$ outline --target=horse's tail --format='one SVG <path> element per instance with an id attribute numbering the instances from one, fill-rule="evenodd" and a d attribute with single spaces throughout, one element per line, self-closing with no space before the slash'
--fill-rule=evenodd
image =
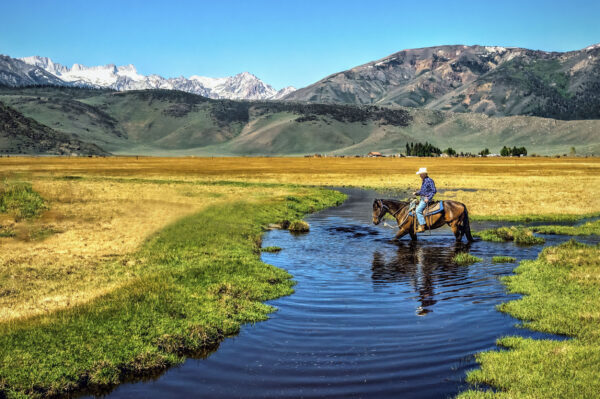
<path id="1" fill-rule="evenodd" d="M 466 204 L 464 208 L 463 219 L 463 231 L 467 238 L 468 242 L 472 242 L 475 240 L 474 239 L 471 233 L 470 225 L 467 207 L 466 208 Z"/>

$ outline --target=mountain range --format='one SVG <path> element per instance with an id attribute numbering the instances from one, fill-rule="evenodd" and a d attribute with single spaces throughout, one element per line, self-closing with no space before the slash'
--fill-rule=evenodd
<path id="1" fill-rule="evenodd" d="M 12 86 L 18 86 L 36 84 L 51 84 L 55 85 L 113 89 L 118 91 L 152 89 L 161 89 L 178 90 L 217 99 L 240 99 L 253 100 L 278 99 L 294 91 L 293 87 L 289 86 L 278 91 L 255 76 L 247 72 L 243 72 L 233 76 L 220 78 L 205 77 L 196 75 L 189 77 L 165 78 L 154 74 L 146 76 L 138 73 L 134 65 L 118 66 L 113 64 L 89 67 L 79 64 L 75 64 L 70 68 L 55 62 L 51 59 L 46 57 L 34 56 L 15 59 L 5 56 L 0 56 L 0 82 Z"/>
<path id="2" fill-rule="evenodd" d="M 562 119 L 600 119 L 600 45 L 593 45 L 581 50 L 566 52 L 550 52 L 507 47 L 450 45 L 406 50 L 398 52 L 384 58 L 331 75 L 313 84 L 285 96 L 283 100 L 329 103 L 396 105 L 459 112 L 476 112 L 494 116 L 519 115 L 530 115 Z"/>
<path id="3" fill-rule="evenodd" d="M 476 153 L 487 147 L 497 154 L 503 146 L 525 146 L 530 153 L 546 154 L 567 153 L 573 145 L 579 154 L 600 153 L 600 120 L 580 120 L 568 121 L 528 116 L 491 117 L 481 113 L 461 113 L 394 106 L 307 103 L 284 101 L 259 101 L 214 99 L 174 90 L 136 90 L 119 92 L 114 90 L 71 87 L 43 86 L 39 87 L 0 87 L 0 102 L 14 111 L 14 115 L 32 120 L 54 131 L 79 142 L 89 144 L 116 155 L 136 154 L 166 156 L 195 155 L 300 155 L 318 153 L 345 155 L 365 154 L 374 151 L 390 154 L 403 152 L 407 142 L 429 142 L 442 149 L 452 146 L 455 150 Z M 9 144 L 17 139 L 11 130 L 3 131 L 0 125 L 0 150 L 8 148 L 5 153 L 45 153 L 43 147 L 37 151 L 30 146 L 18 152 Z M 74 154 L 84 155 L 96 152 L 90 148 L 80 147 Z"/>
<path id="4" fill-rule="evenodd" d="M 565 153 L 575 146 L 579 154 L 600 153 L 600 45 L 563 53 L 501 47 L 456 45 L 405 50 L 376 61 L 334 74 L 302 89 L 288 88 L 278 91 L 247 72 L 226 78 L 209 78 L 197 76 L 166 79 L 156 75 L 140 75 L 132 65 L 87 67 L 77 64 L 69 68 L 42 57 L 13 58 L 0 55 L 0 153 L 49 154 L 250 155 L 297 155 L 311 153 L 350 155 L 378 151 L 385 153 L 402 153 L 407 142 L 428 142 L 442 149 L 452 147 L 458 151 L 477 152 L 485 148 L 497 153 L 502 146 L 525 146 L 530 153 L 547 154 Z"/>

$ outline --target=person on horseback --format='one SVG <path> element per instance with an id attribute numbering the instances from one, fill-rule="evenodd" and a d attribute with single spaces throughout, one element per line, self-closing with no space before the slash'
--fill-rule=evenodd
<path id="1" fill-rule="evenodd" d="M 428 203 L 432 201 L 433 198 L 437 191 L 433 179 L 428 177 L 427 168 L 421 168 L 415 173 L 420 176 L 422 180 L 422 185 L 420 190 L 413 193 L 413 195 L 419 195 L 421 198 L 419 203 L 416 209 L 417 218 L 419 226 L 418 226 L 416 231 L 417 233 L 426 231 L 425 230 L 426 221 L 423 213 Z"/>

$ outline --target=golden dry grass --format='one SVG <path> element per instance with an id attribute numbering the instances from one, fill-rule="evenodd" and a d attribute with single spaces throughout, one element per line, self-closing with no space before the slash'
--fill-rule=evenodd
<path id="1" fill-rule="evenodd" d="M 107 158 L 81 159 L 57 158 L 2 158 L 0 162 L 0 173 L 26 173 L 32 175 L 97 175 L 117 177 L 155 178 L 210 181 L 223 180 L 287 183 L 332 186 L 356 186 L 399 189 L 411 189 L 419 186 L 420 182 L 415 172 L 420 166 L 427 166 L 439 189 L 446 190 L 443 197 L 464 202 L 469 206 L 470 214 L 491 216 L 558 213 L 577 215 L 600 212 L 600 158 L 406 158 L 402 159 L 332 158 Z"/>
<path id="2" fill-rule="evenodd" d="M 360 186 L 395 189 L 414 189 L 421 183 L 415 172 L 420 166 L 427 166 L 439 189 L 446 191 L 440 196 L 467 203 L 471 215 L 493 216 L 535 214 L 585 214 L 600 211 L 600 160 L 595 158 L 551 159 L 547 158 L 449 159 L 258 158 L 0 158 L 0 177 L 27 179 L 50 203 L 50 210 L 36 221 L 16 223 L 17 238 L 0 238 L 0 322 L 24 317 L 82 303 L 112 290 L 134 276 L 142 265 L 128 258 L 148 236 L 172 222 L 212 204 L 243 198 L 249 200 L 291 193 L 290 189 L 279 187 L 188 184 L 192 182 L 242 181 L 334 186 Z M 29 232 L 38 229 L 59 232 L 41 241 L 27 239 Z M 86 176 L 92 179 L 63 180 L 64 176 Z M 15 223 L 3 216 L 0 226 Z M 126 182 L 115 178 L 135 179 Z"/>
<path id="3" fill-rule="evenodd" d="M 50 210 L 37 220 L 18 222 L 4 214 L 0 221 L 0 225 L 9 226 L 17 231 L 16 237 L 0 238 L 0 322 L 51 311 L 85 302 L 111 291 L 133 277 L 143 264 L 126 256 L 137 250 L 148 236 L 180 218 L 220 202 L 243 198 L 250 201 L 266 196 L 289 195 L 289 190 L 273 188 L 192 185 L 188 184 L 124 183 L 109 181 L 79 180 L 53 180 L 33 178 L 33 186 L 50 204 Z M 31 240 L 28 231 L 41 229 L 57 232 L 42 240 Z"/>

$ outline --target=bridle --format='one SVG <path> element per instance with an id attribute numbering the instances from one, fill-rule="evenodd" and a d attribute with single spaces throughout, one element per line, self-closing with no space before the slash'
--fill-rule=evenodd
<path id="1" fill-rule="evenodd" d="M 398 213 L 406 207 L 401 207 L 396 211 L 392 213 L 389 207 L 383 203 L 381 199 L 377 199 L 377 203 L 380 209 L 380 211 L 378 217 L 377 224 L 379 224 L 387 211 L 391 216 L 395 218 Z M 406 220 L 408 218 L 409 212 L 407 212 L 407 214 L 402 223 L 398 223 L 400 227 Z"/>

